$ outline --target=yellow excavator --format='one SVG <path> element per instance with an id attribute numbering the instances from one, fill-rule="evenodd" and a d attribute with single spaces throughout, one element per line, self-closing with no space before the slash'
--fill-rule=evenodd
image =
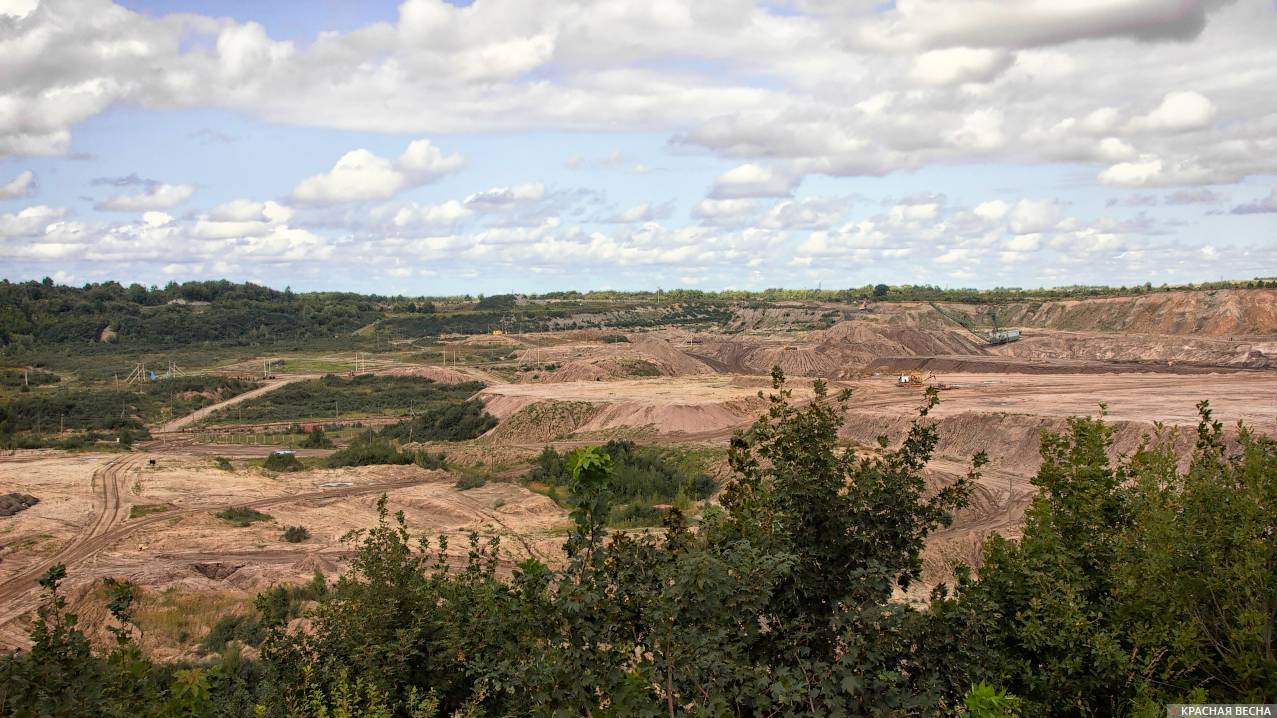
<path id="1" fill-rule="evenodd" d="M 925 376 L 919 371 L 911 371 L 909 372 L 900 374 L 897 381 L 897 386 L 902 387 L 916 387 L 924 385 L 928 381 L 934 379 L 934 374 L 930 373 Z"/>

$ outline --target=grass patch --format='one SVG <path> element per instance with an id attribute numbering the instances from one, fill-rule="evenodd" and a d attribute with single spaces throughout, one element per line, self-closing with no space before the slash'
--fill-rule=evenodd
<path id="1" fill-rule="evenodd" d="M 149 515 L 168 511 L 171 507 L 166 504 L 135 504 L 130 507 L 129 518 L 134 519 L 140 518 Z"/>
<path id="2" fill-rule="evenodd" d="M 274 517 L 247 507 L 230 507 L 213 515 L 238 527 L 246 527 L 256 522 L 271 520 Z"/>
<path id="3" fill-rule="evenodd" d="M 488 481 L 488 475 L 477 471 L 467 469 L 462 471 L 461 475 L 455 483 L 455 488 L 463 491 L 481 487 L 485 485 Z"/>

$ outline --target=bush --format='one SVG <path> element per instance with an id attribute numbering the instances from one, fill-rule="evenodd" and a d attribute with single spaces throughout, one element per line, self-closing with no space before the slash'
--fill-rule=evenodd
<path id="1" fill-rule="evenodd" d="M 296 457 L 293 453 L 276 451 L 271 453 L 265 460 L 262 467 L 270 471 L 281 472 L 287 472 L 304 470 L 304 466 Z"/>
<path id="2" fill-rule="evenodd" d="M 213 459 L 217 468 L 226 471 L 233 471 L 233 466 L 230 460 L 225 457 L 218 456 Z"/>
<path id="3" fill-rule="evenodd" d="M 291 543 L 300 543 L 312 537 L 310 533 L 304 526 L 289 526 L 284 531 L 282 537 L 284 541 Z"/>
<path id="4" fill-rule="evenodd" d="M 497 419 L 487 413 L 481 401 L 472 399 L 463 402 L 447 404 L 426 410 L 411 420 L 388 426 L 380 432 L 380 436 L 404 442 L 433 441 L 460 441 L 476 438 L 496 426 Z"/>
<path id="5" fill-rule="evenodd" d="M 304 440 L 300 443 L 300 447 L 317 449 L 328 448 L 333 448 L 334 444 L 326 435 L 321 427 L 316 426 L 309 432 Z"/>
<path id="6" fill-rule="evenodd" d="M 488 477 L 481 473 L 473 471 L 464 471 L 454 485 L 457 489 L 463 491 L 481 487 L 487 484 Z"/>
<path id="7" fill-rule="evenodd" d="M 222 511 L 216 513 L 215 516 L 239 527 L 246 527 L 253 523 L 270 520 L 272 516 L 247 507 L 230 507 Z"/>
<path id="8" fill-rule="evenodd" d="M 231 641 L 240 641 L 247 645 L 259 646 L 265 637 L 265 630 L 257 616 L 235 615 L 224 617 L 217 622 L 200 642 L 200 646 L 203 651 L 209 653 L 221 653 Z"/>
<path id="9" fill-rule="evenodd" d="M 397 446 L 388 440 L 369 439 L 362 437 L 329 456 L 326 463 L 331 468 L 371 465 L 403 465 L 413 463 L 415 459 L 412 455 L 400 452 Z"/>
<path id="10" fill-rule="evenodd" d="M 130 507 L 129 518 L 134 519 L 148 515 L 167 511 L 170 507 L 165 504 L 138 504 Z"/>

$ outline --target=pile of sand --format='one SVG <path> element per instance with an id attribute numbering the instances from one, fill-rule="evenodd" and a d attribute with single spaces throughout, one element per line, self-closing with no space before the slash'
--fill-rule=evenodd
<path id="1" fill-rule="evenodd" d="M 599 406 L 588 402 L 543 400 L 526 404 L 505 417 L 504 421 L 485 435 L 484 439 L 496 442 L 533 442 L 550 441 L 567 436 L 577 431 L 599 413 Z M 515 404 L 506 400 L 504 410 L 508 411 Z M 497 404 L 503 403 L 498 399 Z"/>
<path id="2" fill-rule="evenodd" d="M 546 376 L 545 381 L 552 383 L 591 381 L 605 381 L 650 376 L 663 376 L 676 377 L 714 374 L 715 370 L 707 364 L 677 349 L 667 340 L 654 337 L 645 337 L 636 342 L 552 347 L 527 350 L 520 355 L 524 361 L 541 361 L 558 360 L 564 362 L 558 370 Z"/>

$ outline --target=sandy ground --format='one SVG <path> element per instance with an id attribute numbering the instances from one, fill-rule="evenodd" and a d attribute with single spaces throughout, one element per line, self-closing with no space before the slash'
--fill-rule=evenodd
<path id="1" fill-rule="evenodd" d="M 386 493 L 389 512 L 403 511 L 411 529 L 428 536 L 452 535 L 449 553 L 460 564 L 468 548 L 465 537 L 471 531 L 502 538 L 502 556 L 507 565 L 529 557 L 554 558 L 564 537 L 565 515 L 552 501 L 512 483 L 496 483 L 462 492 L 448 472 L 385 466 L 309 471 L 275 475 L 251 467 L 222 472 L 206 457 L 157 454 L 22 457 L 0 463 L 0 490 L 34 493 L 42 502 L 0 523 L 0 646 L 24 646 L 24 629 L 39 597 L 34 581 L 56 561 L 69 567 L 68 593 L 83 593 L 91 582 L 107 576 L 125 578 L 152 590 L 247 595 L 280 581 L 305 580 L 318 568 L 331 575 L 341 571 L 350 548 L 340 540 L 350 530 L 376 525 L 378 496 Z M 237 528 L 212 515 L 226 506 L 251 506 L 270 515 L 271 519 Z M 307 527 L 312 538 L 296 545 L 282 541 L 283 528 L 296 525 Z M 130 517 L 131 506 L 163 506 L 163 511 Z"/>

